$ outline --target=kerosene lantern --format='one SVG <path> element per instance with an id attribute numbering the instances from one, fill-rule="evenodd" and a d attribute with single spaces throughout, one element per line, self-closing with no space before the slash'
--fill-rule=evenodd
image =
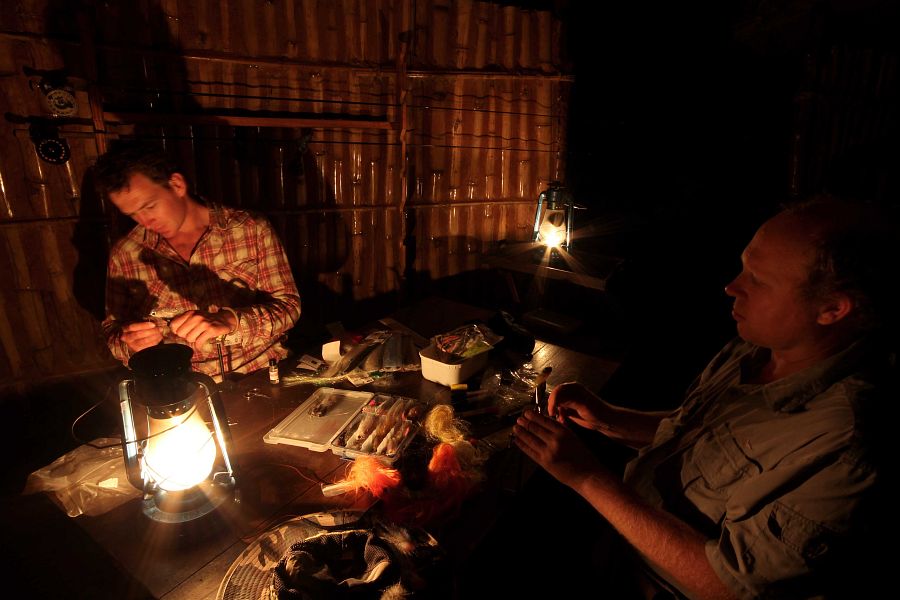
<path id="1" fill-rule="evenodd" d="M 235 486 L 234 468 L 227 452 L 231 444 L 231 433 L 217 386 L 208 375 L 191 371 L 192 348 L 182 344 L 161 344 L 137 352 L 128 362 L 133 378 L 119 382 L 119 394 L 123 425 L 123 452 L 130 484 L 144 492 L 143 513 L 153 520 L 170 523 L 189 521 L 213 511 L 227 499 L 233 498 Z"/>
<path id="2" fill-rule="evenodd" d="M 553 181 L 548 188 L 539 194 L 534 224 L 532 241 L 542 244 L 548 248 L 568 250 L 571 248 L 574 219 L 574 201 L 571 195 L 559 182 Z"/>

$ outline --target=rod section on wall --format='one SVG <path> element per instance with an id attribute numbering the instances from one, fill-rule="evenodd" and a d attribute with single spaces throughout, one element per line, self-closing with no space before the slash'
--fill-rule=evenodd
<path id="1" fill-rule="evenodd" d="M 98 50 L 113 52 L 124 52 L 149 56 L 167 57 L 195 61 L 218 62 L 259 66 L 293 67 L 364 73 L 389 73 L 394 71 L 396 64 L 345 65 L 339 63 L 302 61 L 280 58 L 250 57 L 211 51 L 174 51 L 142 46 L 126 46 L 107 44 L 98 44 L 94 47 Z M 423 78 L 435 76 L 471 78 L 482 78 L 500 80 L 513 80 L 532 79 L 536 80 L 574 82 L 574 76 L 551 72 L 547 73 L 511 72 L 498 70 L 452 69 L 428 70 L 418 69 L 405 71 L 406 76 L 413 78 Z M 39 40 L 56 44 L 80 46 L 82 42 L 51 36 L 4 31 L 0 31 L 0 38 L 28 40 Z"/>
<path id="2" fill-rule="evenodd" d="M 86 216 L 73 215 L 69 216 L 19 219 L 5 220 L 0 220 L 0 228 L 13 227 L 13 228 L 24 225 L 34 225 L 38 226 L 53 223 L 80 222 L 83 223 L 107 223 L 109 219 L 102 216 Z"/>
<path id="3" fill-rule="evenodd" d="M 443 77 L 456 77 L 476 79 L 483 79 L 500 80 L 509 79 L 517 81 L 528 80 L 575 82 L 574 76 L 554 73 L 537 73 L 519 72 L 511 73 L 507 71 L 470 70 L 454 69 L 432 69 L 424 70 L 419 69 L 406 71 L 407 78 L 426 78 L 438 76 Z"/>
<path id="4" fill-rule="evenodd" d="M 318 118 L 306 117 L 302 118 L 282 117 L 244 116 L 227 115 L 211 113 L 197 114 L 134 113 L 128 112 L 104 112 L 104 119 L 109 122 L 132 123 L 150 123 L 192 125 L 227 125 L 241 127 L 333 128 L 358 129 L 393 130 L 397 127 L 389 121 L 381 120 Z"/>

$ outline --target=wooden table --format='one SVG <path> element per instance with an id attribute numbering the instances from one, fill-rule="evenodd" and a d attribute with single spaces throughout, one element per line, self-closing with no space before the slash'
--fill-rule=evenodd
<path id="1" fill-rule="evenodd" d="M 109 561 L 127 575 L 114 596 L 119 598 L 214 599 L 225 572 L 240 553 L 261 533 L 289 517 L 344 508 L 365 508 L 373 502 L 366 494 L 354 501 L 352 495 L 324 497 L 319 482 L 341 479 L 348 463 L 330 452 L 315 452 L 295 446 L 263 443 L 263 435 L 297 407 L 316 389 L 309 385 L 271 386 L 264 369 L 239 381 L 235 390 L 222 394 L 233 439 L 232 455 L 235 459 L 240 501 L 227 502 L 213 513 L 195 521 L 178 524 L 157 523 L 141 514 L 141 502 L 136 499 L 98 517 L 83 516 L 70 520 L 107 553 Z M 473 546 L 502 508 L 502 493 L 508 485 L 510 465 L 527 461 L 516 448 L 499 450 L 491 460 L 490 481 L 465 507 L 464 526 L 450 528 L 454 539 L 446 541 L 452 552 L 462 555 Z M 550 385 L 576 379 L 595 389 L 601 387 L 617 367 L 616 361 L 590 356 L 538 341 L 531 361 L 535 369 L 553 365 Z M 472 318 L 480 309 L 435 300 L 395 314 L 397 320 L 428 337 Z M 388 391 L 429 401 L 450 394 L 447 388 L 423 379 L 418 371 L 399 374 Z M 266 396 L 245 397 L 245 391 L 255 388 Z M 445 540 L 431 531 L 443 545 Z"/>
<path id="2" fill-rule="evenodd" d="M 575 249 L 570 252 L 558 250 L 550 250 L 538 244 L 529 242 L 517 242 L 508 244 L 502 248 L 484 256 L 484 266 L 497 269 L 505 273 L 512 293 L 518 295 L 514 284 L 509 276 L 509 272 L 519 272 L 534 275 L 539 277 L 564 281 L 586 288 L 606 292 L 609 280 L 622 267 L 624 260 L 620 258 L 591 253 Z"/>

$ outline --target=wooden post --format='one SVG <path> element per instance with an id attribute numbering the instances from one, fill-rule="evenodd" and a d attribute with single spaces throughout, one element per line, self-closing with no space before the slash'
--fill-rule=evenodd
<path id="1" fill-rule="evenodd" d="M 401 23 L 399 35 L 399 50 L 397 56 L 396 81 L 397 102 L 399 106 L 400 120 L 400 130 L 399 134 L 400 146 L 400 191 L 399 195 L 400 237 L 401 242 L 405 247 L 400 259 L 399 270 L 404 275 L 401 284 L 401 290 L 408 286 L 414 272 L 415 250 L 415 237 L 409 229 L 407 221 L 406 208 L 409 192 L 409 165 L 408 146 L 409 126 L 408 103 L 409 95 L 407 75 L 407 67 L 409 47 L 413 40 L 414 31 L 411 23 L 414 0 L 409 0 L 402 4 Z"/>

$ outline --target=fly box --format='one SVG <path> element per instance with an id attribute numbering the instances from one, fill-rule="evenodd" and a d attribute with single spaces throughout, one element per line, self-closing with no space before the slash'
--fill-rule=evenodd
<path id="1" fill-rule="evenodd" d="M 319 388 L 311 396 L 264 436 L 265 443 L 294 445 L 320 452 L 328 450 L 344 458 L 354 459 L 359 456 L 373 456 L 389 464 L 393 463 L 418 432 L 426 407 L 421 401 L 411 398 L 387 394 L 326 388 Z"/>

